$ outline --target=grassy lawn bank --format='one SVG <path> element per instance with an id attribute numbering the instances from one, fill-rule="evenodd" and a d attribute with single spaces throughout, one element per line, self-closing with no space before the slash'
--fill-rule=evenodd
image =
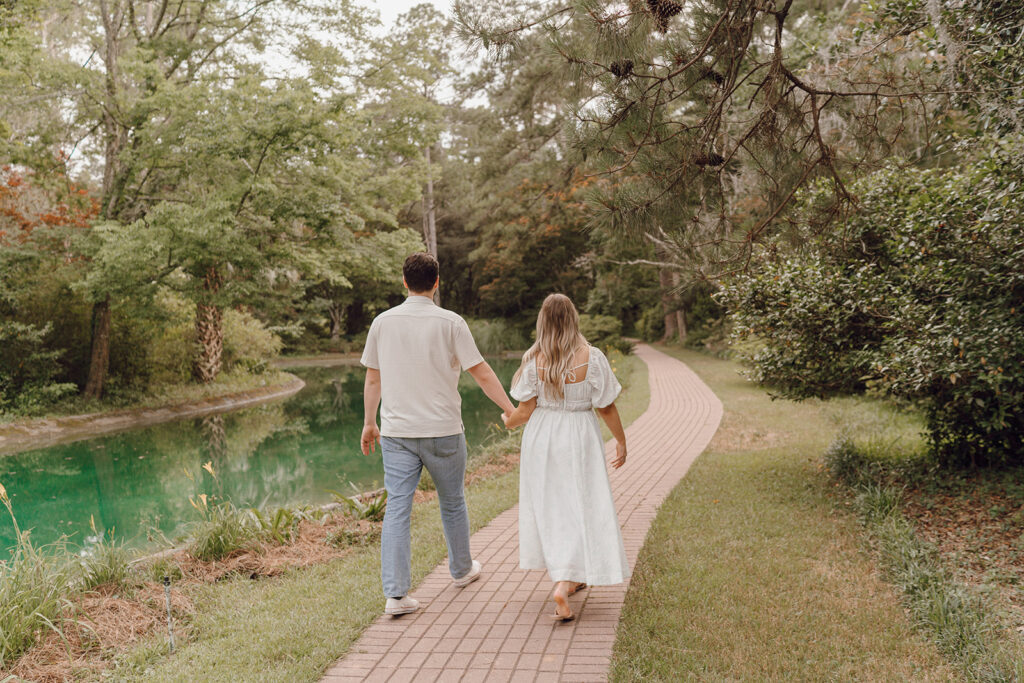
<path id="1" fill-rule="evenodd" d="M 113 676 L 119 679 L 233 681 L 312 681 L 345 652 L 364 629 L 379 615 L 382 607 L 379 578 L 379 544 L 357 549 L 344 557 L 319 566 L 293 570 L 280 577 L 255 581 L 241 577 L 194 589 L 195 615 L 191 628 L 192 640 L 172 656 L 166 656 L 166 643 L 158 638 L 122 657 Z M 413 579 L 416 586 L 447 554 L 436 500 L 413 506 Z M 467 488 L 467 500 L 474 531 L 514 504 L 518 494 L 518 469 L 479 481 Z M 649 383 L 645 364 L 635 356 L 616 358 L 616 370 L 625 389 L 618 403 L 624 424 L 630 423 L 646 410 L 649 400 Z M 518 433 L 491 443 L 470 456 L 476 463 L 516 448 Z"/>
<path id="2" fill-rule="evenodd" d="M 837 511 L 829 483 L 820 468 L 821 456 L 838 431 L 840 422 L 883 423 L 894 418 L 878 403 L 852 400 L 796 403 L 776 401 L 738 375 L 739 365 L 688 351 L 666 349 L 691 366 L 722 400 L 726 411 L 718 434 L 661 508 L 639 558 L 617 635 L 612 664 L 612 680 L 950 680 L 958 675 L 933 646 L 912 630 L 896 590 L 883 580 L 866 548 L 855 516 Z"/>

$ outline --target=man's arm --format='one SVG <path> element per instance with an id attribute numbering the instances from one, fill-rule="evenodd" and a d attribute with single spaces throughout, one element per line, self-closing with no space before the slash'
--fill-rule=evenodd
<path id="1" fill-rule="evenodd" d="M 363 454 L 368 456 L 370 452 L 375 452 L 376 445 L 380 443 L 380 433 L 376 421 L 377 412 L 381 397 L 381 381 L 379 369 L 367 368 L 364 384 L 364 425 L 361 438 L 361 446 Z"/>
<path id="2" fill-rule="evenodd" d="M 500 381 L 488 363 L 485 361 L 467 369 L 469 373 L 484 392 L 502 411 L 506 415 L 511 415 L 515 408 Z"/>

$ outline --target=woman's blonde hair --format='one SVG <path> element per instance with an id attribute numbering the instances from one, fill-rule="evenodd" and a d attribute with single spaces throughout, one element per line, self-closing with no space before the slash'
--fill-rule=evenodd
<path id="1" fill-rule="evenodd" d="M 536 341 L 524 354 L 522 364 L 515 374 L 513 384 L 517 381 L 528 363 L 540 354 L 545 359 L 546 365 L 542 386 L 547 397 L 558 399 L 564 398 L 564 385 L 566 376 L 573 367 L 575 352 L 587 342 L 579 330 L 579 315 L 572 301 L 565 295 L 556 293 L 546 297 L 539 312 L 536 327 Z"/>

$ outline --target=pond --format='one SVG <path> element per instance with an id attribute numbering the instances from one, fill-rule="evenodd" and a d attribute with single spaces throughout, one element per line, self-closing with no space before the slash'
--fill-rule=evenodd
<path id="1" fill-rule="evenodd" d="M 173 539 L 198 517 L 189 500 L 203 493 L 228 500 L 241 507 L 271 507 L 325 503 L 333 499 L 330 489 L 352 494 L 350 482 L 362 490 L 382 485 L 383 473 L 379 453 L 366 458 L 360 451 L 364 370 L 357 366 L 288 369 L 306 382 L 306 388 L 288 399 L 234 412 L 168 423 L 108 436 L 0 457 L 0 481 L 8 490 L 20 528 L 30 530 L 35 545 L 52 543 L 65 535 L 72 546 L 86 548 L 94 541 L 91 523 L 133 547 L 143 547 L 162 536 Z M 463 417 L 471 452 L 495 431 L 501 414 L 465 372 L 459 385 L 463 400 Z M 8 557 L 16 535 L 5 510 L 0 507 L 0 560 Z M 492 366 L 507 387 L 517 361 L 492 361 Z M 216 478 L 202 468 L 210 462 Z"/>

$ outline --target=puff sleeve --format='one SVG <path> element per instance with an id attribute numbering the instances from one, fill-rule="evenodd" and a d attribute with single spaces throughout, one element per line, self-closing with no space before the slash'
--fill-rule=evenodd
<path id="1" fill-rule="evenodd" d="M 605 354 L 598 348 L 592 346 L 592 362 L 588 371 L 588 379 L 592 388 L 592 402 L 595 408 L 605 408 L 614 402 L 622 390 L 622 386 L 618 381 Z"/>
<path id="2" fill-rule="evenodd" d="M 522 367 L 522 370 L 517 380 L 512 387 L 510 393 L 511 397 L 520 402 L 532 399 L 538 396 L 538 376 L 535 360 L 531 360 Z"/>

